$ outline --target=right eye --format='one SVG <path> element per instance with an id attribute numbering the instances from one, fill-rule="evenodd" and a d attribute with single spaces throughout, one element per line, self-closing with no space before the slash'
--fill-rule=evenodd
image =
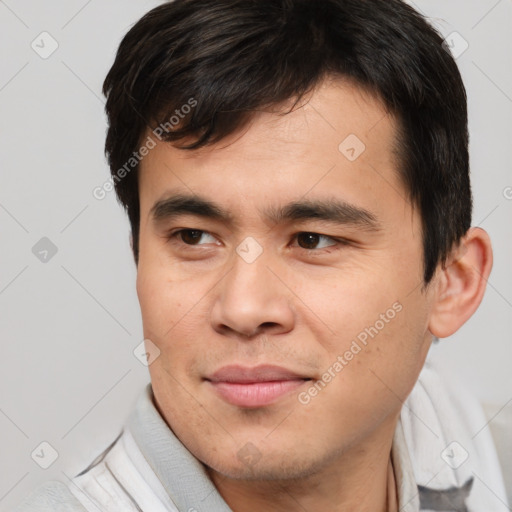
<path id="1" fill-rule="evenodd" d="M 204 235 L 213 238 L 208 232 L 200 230 L 194 229 L 180 229 L 169 234 L 167 237 L 170 241 L 175 239 L 180 240 L 186 245 L 192 246 L 197 245 L 205 245 L 198 243 Z"/>

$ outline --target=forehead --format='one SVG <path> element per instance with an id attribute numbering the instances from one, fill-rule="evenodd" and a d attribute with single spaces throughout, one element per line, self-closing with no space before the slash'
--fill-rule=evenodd
<path id="1" fill-rule="evenodd" d="M 277 197 L 293 199 L 322 193 L 338 194 L 349 203 L 365 201 L 369 207 L 378 191 L 391 201 L 405 199 L 406 194 L 398 174 L 398 158 L 395 151 L 397 127 L 395 119 L 386 110 L 380 101 L 356 85 L 339 79 L 325 79 L 290 112 L 293 101 L 256 112 L 246 126 L 215 144 L 195 150 L 181 150 L 168 143 L 160 141 L 148 131 L 157 144 L 141 162 L 139 172 L 139 190 L 141 201 L 141 212 L 148 214 L 156 200 L 162 199 L 170 189 L 182 188 L 183 192 L 198 193 L 228 200 L 235 210 L 243 204 L 235 205 L 235 196 L 259 202 L 268 198 L 274 204 Z"/>

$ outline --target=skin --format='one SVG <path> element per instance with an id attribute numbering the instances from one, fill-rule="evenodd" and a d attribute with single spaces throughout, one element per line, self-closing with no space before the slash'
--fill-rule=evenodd
<path id="1" fill-rule="evenodd" d="M 472 229 L 444 266 L 440 265 L 430 285 L 423 287 L 423 252 L 419 211 L 411 205 L 397 171 L 398 161 L 393 149 L 397 123 L 379 101 L 356 86 L 340 79 L 326 79 L 293 112 L 280 117 L 273 111 L 259 111 L 242 131 L 200 151 L 183 151 L 160 141 L 141 162 L 139 181 L 141 214 L 137 287 L 145 335 L 161 352 L 149 368 L 156 405 L 168 425 L 194 456 L 203 463 L 222 496 L 235 512 L 304 510 L 359 511 L 385 511 L 394 489 L 390 460 L 392 438 L 403 402 L 416 382 L 433 338 L 448 336 L 465 322 L 480 303 L 492 262 L 490 243 L 484 230 Z M 252 367 L 264 363 L 280 365 L 312 379 L 270 405 L 254 408 L 235 406 L 222 399 L 205 378 L 228 363 Z M 339 198 L 374 214 L 379 230 L 315 220 L 274 224 L 265 220 L 260 211 L 298 200 Z M 194 193 L 216 203 L 233 214 L 236 226 L 190 214 L 155 222 L 150 213 L 155 202 L 176 193 Z M 297 397 L 321 379 L 364 329 L 370 327 L 397 302 L 402 308 L 308 403 L 301 403 Z M 352 163 L 337 148 L 349 134 L 355 134 L 367 147 Z M 264 252 L 250 264 L 236 250 L 248 236 L 254 238 Z M 200 239 L 168 235 L 182 229 L 204 231 Z M 296 237 L 300 232 L 326 235 L 307 245 Z M 249 461 L 241 455 L 249 450 L 256 455 Z"/>

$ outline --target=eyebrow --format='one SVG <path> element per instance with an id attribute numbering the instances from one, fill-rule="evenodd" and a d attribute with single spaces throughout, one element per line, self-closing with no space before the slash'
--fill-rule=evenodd
<path id="1" fill-rule="evenodd" d="M 279 224 L 296 221 L 319 220 L 330 222 L 334 224 L 355 226 L 370 231 L 380 231 L 380 226 L 376 216 L 368 210 L 338 199 L 316 199 L 295 201 L 279 207 L 274 206 L 260 212 L 268 223 Z M 157 201 L 150 210 L 150 215 L 155 223 L 171 220 L 182 215 L 192 215 L 221 222 L 235 228 L 239 224 L 232 213 L 212 201 L 198 195 L 177 194 Z"/>

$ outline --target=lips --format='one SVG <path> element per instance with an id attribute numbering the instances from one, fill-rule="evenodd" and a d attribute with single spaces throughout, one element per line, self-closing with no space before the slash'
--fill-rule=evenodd
<path id="1" fill-rule="evenodd" d="M 282 367 L 271 365 L 263 365 L 251 368 L 233 365 L 223 367 L 206 379 L 220 397 L 227 402 L 237 406 L 254 408 L 272 404 L 279 399 L 297 389 L 311 379 L 305 376 Z"/>

